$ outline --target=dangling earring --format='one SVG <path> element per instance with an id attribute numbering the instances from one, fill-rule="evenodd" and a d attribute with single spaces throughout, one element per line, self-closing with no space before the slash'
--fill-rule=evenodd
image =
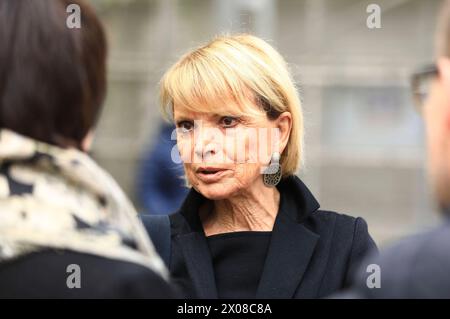
<path id="1" fill-rule="evenodd" d="M 278 152 L 274 152 L 272 155 L 270 163 L 268 167 L 264 170 L 263 177 L 263 181 L 266 186 L 270 187 L 274 187 L 280 182 L 282 175 L 282 171 L 280 163 L 280 155 Z"/>

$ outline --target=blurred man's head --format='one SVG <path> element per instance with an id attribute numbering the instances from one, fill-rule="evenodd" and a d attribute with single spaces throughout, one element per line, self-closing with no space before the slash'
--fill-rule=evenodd
<path id="1" fill-rule="evenodd" d="M 41 141 L 63 147 L 71 146 L 84 149 L 90 138 L 90 133 L 98 117 L 106 90 L 106 40 L 102 26 L 91 7 L 81 0 L 0 0 L 0 128 L 8 129 Z M 78 4 L 81 10 L 81 29 L 69 29 L 66 22 L 71 13 L 65 12 L 70 4 Z"/>
<path id="2" fill-rule="evenodd" d="M 440 205 L 444 208 L 450 208 L 450 0 L 445 0 L 436 35 L 437 45 L 437 57 L 435 69 L 429 70 L 428 76 L 432 75 L 430 78 L 430 84 L 428 97 L 424 105 L 423 111 L 426 123 L 428 152 L 429 160 L 429 174 L 437 195 Z"/>

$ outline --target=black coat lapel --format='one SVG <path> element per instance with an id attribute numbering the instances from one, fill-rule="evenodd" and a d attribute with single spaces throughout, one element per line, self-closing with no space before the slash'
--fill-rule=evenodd
<path id="1" fill-rule="evenodd" d="M 185 217 L 185 222 L 178 227 L 179 231 L 176 237 L 181 248 L 187 269 L 198 298 L 215 299 L 218 297 L 212 260 L 208 245 L 199 216 L 199 212 L 200 206 L 206 201 L 203 196 L 192 189 L 185 200 L 181 208 L 181 215 Z"/>
<path id="2" fill-rule="evenodd" d="M 280 207 L 273 230 L 264 268 L 257 291 L 256 298 L 292 298 L 296 291 L 308 266 L 320 236 L 306 228 L 302 223 L 302 219 L 318 208 L 318 204 L 313 197 L 308 198 L 310 193 L 304 194 L 301 199 L 295 196 L 291 196 L 285 191 L 281 195 L 281 202 Z M 294 180 L 297 187 L 306 187 L 298 180 Z"/>
<path id="3" fill-rule="evenodd" d="M 181 246 L 186 263 L 187 268 L 197 294 L 197 297 L 203 299 L 214 299 L 218 298 L 213 267 L 208 245 L 206 239 L 202 233 L 194 232 L 177 237 Z"/>
<path id="4" fill-rule="evenodd" d="M 287 221 L 281 220 L 274 228 L 262 276 L 257 291 L 256 298 L 292 298 L 296 290 L 300 283 L 304 273 L 308 266 L 319 237 L 320 236 L 310 231 L 302 225 Z"/>

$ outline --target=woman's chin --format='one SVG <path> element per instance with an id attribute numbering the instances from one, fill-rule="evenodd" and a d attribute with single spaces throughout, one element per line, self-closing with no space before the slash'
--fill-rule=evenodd
<path id="1" fill-rule="evenodd" d="M 205 197 L 211 200 L 219 200 L 228 198 L 232 196 L 232 194 L 236 192 L 235 188 L 225 183 L 212 183 L 208 184 L 200 183 L 196 187 L 199 192 Z"/>

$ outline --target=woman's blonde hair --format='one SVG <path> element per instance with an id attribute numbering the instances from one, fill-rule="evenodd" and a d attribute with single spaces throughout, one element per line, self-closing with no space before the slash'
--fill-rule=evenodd
<path id="1" fill-rule="evenodd" d="M 181 57 L 166 73 L 161 81 L 161 103 L 164 115 L 171 119 L 174 104 L 181 105 L 190 111 L 202 113 L 212 112 L 225 115 L 248 115 L 255 112 L 255 103 L 266 112 L 269 119 L 275 119 L 283 112 L 290 112 L 292 117 L 292 126 L 288 142 L 281 156 L 281 163 L 283 176 L 295 174 L 302 160 L 303 134 L 303 118 L 299 96 L 286 63 L 282 57 L 273 47 L 263 40 L 254 36 L 246 34 L 217 37 L 207 44 L 197 48 Z M 233 101 L 233 110 L 227 105 L 226 101 Z"/>

